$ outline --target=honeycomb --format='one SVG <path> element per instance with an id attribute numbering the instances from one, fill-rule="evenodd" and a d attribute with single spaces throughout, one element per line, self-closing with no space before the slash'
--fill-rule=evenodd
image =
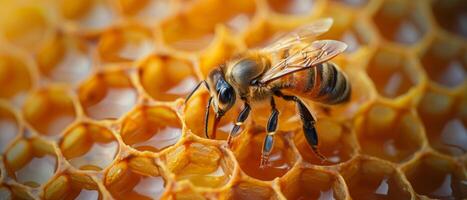
<path id="1" fill-rule="evenodd" d="M 2 0 L 0 4 L 0 151 L 0 199 L 289 199 L 467 199 L 467 72 L 467 2 L 463 0 L 283 0 L 42 0 Z M 185 105 L 184 98 L 199 81 L 204 79 L 209 71 L 236 54 L 268 44 L 278 35 L 323 17 L 333 17 L 334 24 L 330 31 L 319 38 L 343 40 L 350 47 L 334 60 L 348 76 L 354 90 L 349 103 L 329 107 L 310 101 L 306 102 L 316 116 L 320 151 L 328 158 L 323 162 L 313 154 L 303 135 L 299 119 L 292 104 L 277 100 L 280 117 L 276 142 L 267 167 L 259 168 L 262 143 L 270 110 L 268 105 L 254 107 L 251 116 L 229 149 L 225 140 L 241 107 L 237 106 L 221 120 L 216 139 L 204 138 L 204 110 L 209 94 L 205 89 L 198 90 Z"/>

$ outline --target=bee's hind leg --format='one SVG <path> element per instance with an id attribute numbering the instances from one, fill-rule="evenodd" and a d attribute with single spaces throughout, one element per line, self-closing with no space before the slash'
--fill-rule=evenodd
<path id="1" fill-rule="evenodd" d="M 282 94 L 280 91 L 276 91 L 274 95 L 281 97 L 286 100 L 288 101 L 292 101 L 296 102 L 299 112 L 302 123 L 302 126 L 305 138 L 307 142 L 311 147 L 313 151 L 322 161 L 326 161 L 326 157 L 321 154 L 318 149 L 318 137 L 316 129 L 314 125 L 315 124 L 315 120 L 310 112 L 303 102 L 297 97 L 295 96 L 291 96 Z"/>
<path id="2" fill-rule="evenodd" d="M 274 100 L 274 97 L 271 97 L 271 103 L 272 111 L 268 121 L 267 128 L 267 133 L 263 144 L 261 160 L 260 164 L 260 168 L 264 168 L 267 164 L 274 145 L 274 136 L 276 132 L 278 122 L 278 118 L 279 112 L 276 107 Z"/>
<path id="3" fill-rule="evenodd" d="M 237 118 L 237 120 L 228 137 L 227 142 L 230 147 L 232 140 L 232 138 L 237 136 L 240 128 L 248 117 L 251 109 L 250 105 L 245 101 L 243 110 L 240 112 Z"/>

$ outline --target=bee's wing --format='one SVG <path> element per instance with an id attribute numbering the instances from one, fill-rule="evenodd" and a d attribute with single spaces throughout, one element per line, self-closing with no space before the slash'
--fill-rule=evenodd
<path id="1" fill-rule="evenodd" d="M 273 53 L 285 49 L 289 48 L 299 43 L 309 41 L 317 36 L 321 35 L 329 30 L 333 23 L 332 18 L 325 18 L 313 22 L 309 24 L 302 26 L 284 35 L 269 45 L 259 50 L 266 53 Z"/>
<path id="2" fill-rule="evenodd" d="M 317 40 L 306 46 L 302 49 L 291 55 L 279 61 L 266 71 L 260 79 L 260 83 L 267 83 L 282 77 L 288 74 L 311 67 L 315 66 L 321 63 L 326 62 L 345 50 L 347 46 L 345 43 L 339 41 L 331 40 Z"/>

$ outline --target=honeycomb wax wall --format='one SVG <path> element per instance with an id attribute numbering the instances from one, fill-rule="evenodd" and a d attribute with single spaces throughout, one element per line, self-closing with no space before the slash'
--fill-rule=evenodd
<path id="1" fill-rule="evenodd" d="M 0 199 L 339 199 L 467 199 L 467 86 L 466 82 L 467 54 L 467 2 L 463 0 L 241 0 L 17 0 L 2 0 L 0 7 Z M 347 51 L 333 59 L 347 75 L 352 86 L 352 95 L 348 103 L 330 107 L 310 101 L 306 102 L 316 117 L 320 151 L 328 158 L 323 162 L 313 154 L 302 133 L 300 121 L 293 104 L 277 99 L 280 114 L 278 132 L 268 167 L 259 168 L 262 145 L 270 109 L 269 105 L 257 105 L 229 149 L 225 140 L 241 108 L 239 103 L 221 120 L 216 139 L 204 138 L 204 111 L 209 94 L 206 89 L 201 89 L 185 104 L 184 99 L 191 89 L 214 68 L 228 59 L 249 49 L 266 45 L 279 35 L 323 17 L 334 18 L 332 29 L 317 39 L 336 39 L 348 44 Z"/>

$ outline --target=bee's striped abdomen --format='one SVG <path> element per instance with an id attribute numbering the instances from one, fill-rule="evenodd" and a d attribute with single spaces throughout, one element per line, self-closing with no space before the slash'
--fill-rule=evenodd
<path id="1" fill-rule="evenodd" d="M 291 74 L 287 80 L 289 84 L 286 90 L 290 91 L 304 98 L 310 99 L 316 101 L 327 104 L 335 104 L 347 101 L 350 97 L 351 90 L 351 86 L 346 77 L 333 63 L 327 62 L 305 70 L 295 73 Z"/>

